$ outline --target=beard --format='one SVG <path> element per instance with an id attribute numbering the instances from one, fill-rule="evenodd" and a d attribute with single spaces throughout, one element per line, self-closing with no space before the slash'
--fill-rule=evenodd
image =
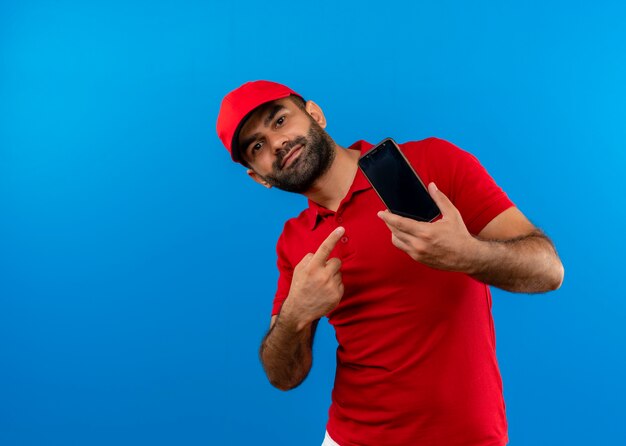
<path id="1" fill-rule="evenodd" d="M 311 119 L 311 126 L 306 136 L 300 136 L 294 139 L 285 149 L 278 152 L 276 161 L 272 164 L 272 173 L 262 177 L 270 185 L 288 192 L 303 193 L 310 189 L 317 179 L 326 173 L 330 167 L 335 157 L 334 142 L 319 124 Z M 299 156 L 287 166 L 282 167 L 284 158 L 297 146 L 302 146 Z"/>

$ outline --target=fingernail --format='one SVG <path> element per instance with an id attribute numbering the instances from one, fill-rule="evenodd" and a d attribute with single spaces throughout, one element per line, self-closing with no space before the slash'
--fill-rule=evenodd
<path id="1" fill-rule="evenodd" d="M 438 189 L 435 183 L 433 182 L 429 183 L 432 185 L 435 191 L 439 190 Z"/>

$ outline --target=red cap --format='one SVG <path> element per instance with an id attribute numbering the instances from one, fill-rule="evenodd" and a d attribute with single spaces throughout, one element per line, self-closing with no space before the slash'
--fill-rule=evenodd
<path id="1" fill-rule="evenodd" d="M 222 101 L 217 121 L 217 132 L 220 139 L 231 155 L 232 161 L 241 162 L 238 145 L 236 139 L 243 123 L 248 116 L 259 106 L 265 103 L 293 95 L 300 96 L 300 95 L 284 85 L 269 81 L 261 80 L 246 83 L 227 94 Z"/>

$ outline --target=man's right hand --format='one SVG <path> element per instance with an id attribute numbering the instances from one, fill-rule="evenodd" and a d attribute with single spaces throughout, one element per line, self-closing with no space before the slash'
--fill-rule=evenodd
<path id="1" fill-rule="evenodd" d="M 340 271 L 341 261 L 337 258 L 329 258 L 330 254 L 337 243 L 341 238 L 345 231 L 344 227 L 338 227 L 324 240 L 315 253 L 310 253 L 304 256 L 294 269 L 290 291 L 281 311 L 281 319 L 287 318 L 295 322 L 298 330 L 302 329 L 334 309 L 339 303 L 343 295 L 344 289 Z"/>

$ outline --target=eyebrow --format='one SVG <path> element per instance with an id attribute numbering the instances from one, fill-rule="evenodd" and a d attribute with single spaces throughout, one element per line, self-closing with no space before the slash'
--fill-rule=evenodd
<path id="1" fill-rule="evenodd" d="M 270 112 L 264 121 L 264 125 L 265 127 L 269 126 L 269 125 L 278 112 L 282 111 L 282 110 L 287 108 L 280 104 L 275 104 L 272 108 Z"/>
<path id="2" fill-rule="evenodd" d="M 279 104 L 276 104 L 271 107 L 269 114 L 266 117 L 263 122 L 264 127 L 268 127 L 276 115 L 281 111 L 287 108 L 283 105 Z M 249 145 L 261 135 L 261 134 L 257 132 L 244 140 L 244 141 L 240 143 L 240 146 L 245 153 L 247 150 Z"/>

